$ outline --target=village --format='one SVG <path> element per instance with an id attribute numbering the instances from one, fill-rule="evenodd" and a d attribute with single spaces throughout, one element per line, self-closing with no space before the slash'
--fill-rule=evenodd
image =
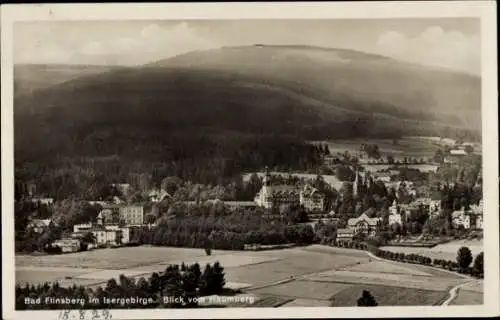
<path id="1" fill-rule="evenodd" d="M 258 173 L 248 173 L 242 177 L 245 184 L 253 181 L 259 188 L 252 201 L 230 198 L 216 193 L 210 197 L 181 198 L 160 187 L 151 188 L 140 202 L 124 200 L 132 188 L 129 183 L 116 183 L 109 185 L 116 193 L 107 199 L 87 200 L 88 205 L 98 209 L 98 216 L 70 226 L 72 230 L 67 229 L 56 239 L 44 245 L 47 253 L 66 253 L 103 248 L 136 245 L 137 234 L 144 230 L 153 230 L 162 218 L 157 209 L 166 203 L 171 207 L 181 203 L 188 207 L 204 204 L 219 205 L 236 210 L 260 210 L 268 217 L 281 219 L 292 211 L 299 212 L 300 218 L 288 223 L 311 226 L 319 240 L 330 245 L 344 246 L 356 240 L 361 241 L 388 233 L 392 234 L 378 245 L 390 244 L 415 246 L 441 243 L 451 239 L 444 229 L 448 219 L 451 224 L 445 227 L 463 235 L 480 235 L 483 227 L 483 198 L 459 195 L 456 187 L 465 184 L 463 161 L 474 151 L 471 144 L 451 142 L 441 139 L 440 143 L 446 147 L 437 150 L 433 159 L 403 157 L 400 162 L 392 156 L 374 155 L 365 145 L 356 157 L 348 153 L 326 154 L 323 159 L 324 167 L 334 174 L 313 174 L 298 172 L 278 172 L 267 169 Z M 458 170 L 454 182 L 448 179 L 435 182 L 433 186 L 425 179 L 417 178 L 422 173 L 435 173 L 442 168 Z M 30 217 L 26 230 L 40 235 L 58 224 L 51 218 L 41 219 Z M 47 197 L 39 197 L 29 191 L 25 197 L 38 205 L 50 207 L 54 205 L 54 199 Z M 471 189 L 481 190 L 481 171 L 480 169 Z M 446 199 L 442 196 L 453 190 L 457 199 Z M 246 243 L 245 247 L 260 246 L 260 243 Z M 443 211 L 448 211 L 447 218 L 443 218 Z"/>

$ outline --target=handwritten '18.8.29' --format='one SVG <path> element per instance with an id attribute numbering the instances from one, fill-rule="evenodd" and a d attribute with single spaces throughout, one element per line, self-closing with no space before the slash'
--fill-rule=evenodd
<path id="1" fill-rule="evenodd" d="M 113 315 L 107 310 L 61 310 L 59 313 L 58 320 L 111 320 Z"/>

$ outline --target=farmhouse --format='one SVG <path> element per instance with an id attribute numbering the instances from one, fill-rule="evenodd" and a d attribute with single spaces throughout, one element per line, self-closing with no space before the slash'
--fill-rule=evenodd
<path id="1" fill-rule="evenodd" d="M 378 217 L 371 218 L 367 215 L 370 214 L 375 210 L 373 208 L 366 211 L 357 218 L 352 218 L 348 220 L 348 228 L 353 229 L 355 234 L 361 233 L 367 235 L 374 236 L 378 230 L 381 224 L 382 219 Z"/>
<path id="2" fill-rule="evenodd" d="M 308 184 L 300 192 L 300 203 L 306 211 L 312 212 L 317 211 L 324 211 L 324 204 L 325 196 L 322 194 L 315 188 Z"/>

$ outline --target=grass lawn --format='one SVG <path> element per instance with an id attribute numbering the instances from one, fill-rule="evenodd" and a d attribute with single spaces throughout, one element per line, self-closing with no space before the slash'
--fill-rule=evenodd
<path id="1" fill-rule="evenodd" d="M 263 297 L 255 302 L 255 303 L 250 306 L 253 307 L 277 307 L 282 306 L 292 301 L 293 301 L 293 299 L 281 297 L 271 296 L 265 296 L 267 297 Z"/>
<path id="2" fill-rule="evenodd" d="M 331 306 L 338 307 L 348 307 L 357 306 L 357 300 L 362 294 L 363 290 L 368 290 L 374 297 L 378 303 L 379 306 L 429 306 L 438 304 L 448 297 L 448 291 L 438 291 L 411 289 L 410 288 L 368 284 L 360 284 L 358 285 L 354 285 L 339 292 L 333 297 Z"/>
<path id="3" fill-rule="evenodd" d="M 91 251 L 58 255 L 36 256 L 16 256 L 16 266 L 60 267 L 86 268 L 109 269 L 124 269 L 157 263 L 167 263 L 170 261 L 191 261 L 196 260 L 196 257 L 205 256 L 203 249 L 193 249 L 162 247 L 150 247 L 144 246 L 142 247 L 127 247 L 112 249 L 99 249 Z M 213 256 L 220 254 L 220 251 L 212 251 Z"/>
<path id="4" fill-rule="evenodd" d="M 299 298 L 301 299 L 296 299 L 282 306 L 283 307 L 330 307 L 331 303 L 330 301 L 324 300 L 307 299 Z"/>
<path id="5" fill-rule="evenodd" d="M 310 273 L 322 271 L 335 268 L 342 268 L 359 263 L 366 262 L 370 259 L 366 254 L 350 256 L 348 253 L 342 254 L 328 254 L 310 251 L 305 249 L 296 248 L 291 250 L 278 250 L 266 253 L 280 258 L 279 261 L 264 262 L 264 263 L 226 269 L 226 277 L 227 281 L 242 282 L 257 285 L 290 278 Z"/>
<path id="6" fill-rule="evenodd" d="M 443 291 L 463 282 L 463 279 L 445 278 L 430 277 L 398 274 L 388 274 L 352 271 L 345 271 L 328 271 L 307 277 L 308 280 L 323 282 L 341 282 L 357 284 L 370 284 L 375 285 L 380 284 L 386 286 L 400 287 L 403 286 L 408 288 L 429 290 L 436 291 Z"/>
<path id="7" fill-rule="evenodd" d="M 76 269 L 72 271 L 66 270 L 67 271 L 51 270 L 25 270 L 21 269 L 15 271 L 15 283 L 24 286 L 26 283 L 35 284 L 47 282 L 51 282 L 64 279 L 64 278 L 69 276 L 73 277 L 81 275 L 86 272 Z"/>
<path id="8" fill-rule="evenodd" d="M 296 298 L 319 300 L 328 300 L 335 294 L 351 286 L 350 284 L 327 282 L 295 281 L 264 288 L 251 291 L 258 294 Z"/>
<path id="9" fill-rule="evenodd" d="M 400 274 L 422 276 L 432 276 L 427 272 L 420 270 L 415 269 L 417 268 L 411 268 L 411 266 L 405 266 L 401 264 L 397 264 L 390 262 L 374 260 L 373 261 L 349 267 L 348 270 L 350 271 L 369 272 L 395 274 Z"/>
<path id="10" fill-rule="evenodd" d="M 456 261 L 457 253 L 460 248 L 464 246 L 470 249 L 474 257 L 478 254 L 484 250 L 483 241 L 481 240 L 460 240 L 438 245 L 432 248 L 405 247 L 389 246 L 382 247 L 379 249 L 394 252 L 402 252 L 408 254 L 412 253 L 417 254 L 424 255 L 432 259 L 444 259 L 454 261 Z"/>

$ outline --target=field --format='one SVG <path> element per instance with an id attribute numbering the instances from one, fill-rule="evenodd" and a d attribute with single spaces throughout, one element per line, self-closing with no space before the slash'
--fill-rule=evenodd
<path id="1" fill-rule="evenodd" d="M 357 139 L 324 141 L 316 141 L 319 143 L 327 143 L 330 150 L 331 154 L 343 153 L 347 150 L 352 155 L 358 155 L 360 152 L 360 148 L 362 144 L 376 144 L 379 146 L 379 150 L 384 154 L 392 154 L 395 158 L 399 160 L 405 157 L 432 157 L 439 146 L 433 141 L 421 139 L 414 139 L 407 137 L 403 137 L 394 144 L 392 139 Z"/>
<path id="2" fill-rule="evenodd" d="M 363 290 L 369 290 L 380 306 L 411 306 L 434 305 L 438 304 L 447 297 L 447 293 L 441 291 L 419 290 L 411 289 L 404 287 L 377 285 L 371 284 L 373 285 L 355 285 L 348 288 L 333 297 L 331 306 L 356 306 L 357 300 L 361 295 Z"/>
<path id="3" fill-rule="evenodd" d="M 475 281 L 471 283 L 464 286 L 459 289 L 457 297 L 451 302 L 451 305 L 479 305 L 483 304 L 484 294 L 483 296 L 483 291 L 484 281 Z"/>
<path id="4" fill-rule="evenodd" d="M 62 286 L 69 286 L 75 284 L 95 287 L 103 284 L 111 277 L 117 278 L 121 273 L 135 278 L 148 276 L 155 271 L 163 271 L 168 264 L 185 262 L 187 264 L 198 262 L 202 267 L 207 263 L 220 262 L 225 269 L 227 287 L 238 288 L 255 300 L 254 306 L 283 307 L 304 306 L 354 306 L 363 289 L 369 289 L 381 305 L 431 305 L 438 304 L 448 297 L 448 292 L 452 287 L 465 282 L 463 278 L 427 267 L 374 259 L 362 251 L 316 245 L 306 247 L 256 252 L 232 251 L 213 251 L 211 256 L 206 256 L 204 250 L 163 247 L 140 247 L 98 250 L 89 252 L 51 256 L 16 256 L 16 283 L 23 284 L 27 282 L 37 283 L 59 281 Z M 470 286 L 460 290 L 455 303 L 464 304 L 470 299 L 477 301 L 482 293 L 482 286 Z M 237 302 L 226 304 L 230 307 L 243 306 Z"/>
<path id="5" fill-rule="evenodd" d="M 411 253 L 423 255 L 427 256 L 432 259 L 443 259 L 447 260 L 456 261 L 457 253 L 460 248 L 464 246 L 470 249 L 474 257 L 478 254 L 484 250 L 483 244 L 483 240 L 458 240 L 447 243 L 438 245 L 432 248 L 407 247 L 403 247 L 389 246 L 381 247 L 382 250 L 387 250 L 393 252 L 402 252 L 407 254 Z"/>

